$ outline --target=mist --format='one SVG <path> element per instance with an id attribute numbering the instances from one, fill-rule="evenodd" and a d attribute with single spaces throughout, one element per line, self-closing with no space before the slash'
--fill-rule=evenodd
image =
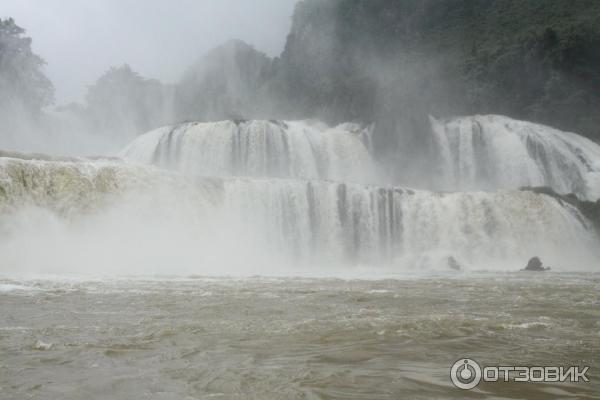
<path id="1" fill-rule="evenodd" d="M 127 63 L 145 77 L 157 79 L 165 83 L 174 83 L 180 80 L 185 70 L 203 54 L 222 43 L 234 39 L 241 39 L 274 57 L 282 51 L 290 24 L 295 0 L 261 0 L 250 2 L 230 0 L 216 2 L 208 0 L 195 1 L 183 0 L 172 3 L 152 0 L 141 4 L 137 1 L 93 1 L 83 2 L 72 0 L 62 1 L 8 0 L 3 2 L 0 18 L 13 17 L 19 25 L 27 29 L 27 35 L 34 38 L 32 45 L 34 51 L 47 61 L 45 71 L 56 87 L 56 105 L 83 101 L 87 87 L 112 66 L 117 66 Z"/>
<path id="2" fill-rule="evenodd" d="M 290 23 L 295 1 L 224 2 L 200 1 L 183 1 L 168 5 L 162 1 L 145 2 L 142 8 L 137 1 L 49 2 L 9 0 L 3 4 L 1 19 L 14 18 L 18 26 L 25 28 L 24 37 L 33 37 L 31 48 L 34 57 L 41 56 L 40 76 L 47 75 L 50 85 L 42 104 L 31 109 L 9 91 L 5 93 L 11 106 L 2 108 L 0 147 L 9 150 L 75 155 L 114 154 L 136 136 L 150 129 L 181 120 L 184 113 L 177 111 L 174 85 L 182 80 L 186 71 L 213 48 L 233 39 L 241 39 L 272 55 L 281 53 Z M 120 80 L 106 74 L 115 70 L 125 71 Z M 106 76 L 103 85 L 97 85 L 101 76 Z"/>
<path id="3" fill-rule="evenodd" d="M 86 252 L 102 262 L 86 262 L 91 271 L 131 263 L 131 271 L 144 271 L 144 262 L 165 267 L 168 257 L 179 258 L 178 266 L 189 272 L 224 268 L 228 243 L 242 241 L 247 247 L 247 265 L 230 270 L 277 271 L 273 257 L 290 268 L 297 264 L 394 265 L 403 272 L 415 265 L 434 270 L 456 266 L 470 270 L 504 264 L 540 252 L 564 265 L 576 257 L 586 269 L 595 255 L 589 244 L 600 226 L 593 203 L 600 194 L 600 150 L 591 131 L 583 131 L 589 139 L 537 123 L 555 120 L 548 90 L 573 90 L 570 100 L 587 96 L 593 104 L 595 94 L 582 94 L 574 72 L 567 64 L 547 60 L 558 51 L 558 38 L 576 40 L 561 26 L 545 26 L 524 44 L 517 40 L 505 49 L 511 54 L 523 52 L 531 62 L 507 70 L 494 61 L 494 36 L 506 33 L 473 17 L 486 7 L 462 2 L 459 8 L 433 2 L 367 3 L 342 0 L 266 1 L 256 2 L 148 2 L 141 8 L 138 2 L 8 2 L 2 22 L 3 66 L 0 76 L 0 148 L 6 160 L 2 190 L 6 212 L 3 225 L 14 241 L 6 251 L 17 268 L 52 260 L 73 270 Z M 195 178 L 216 179 L 216 208 L 201 201 L 190 208 L 179 203 L 196 190 Z M 558 120 L 558 126 L 587 127 L 582 108 L 573 100 L 571 117 Z M 520 80 L 524 73 L 532 79 L 522 93 L 514 93 L 499 84 L 505 79 Z M 33 238 L 39 241 L 40 258 L 18 261 Z M 155 208 L 129 194 L 138 188 L 156 201 Z M 540 240 L 517 244 L 512 238 L 526 231 Z M 538 199 L 539 191 L 523 192 L 523 188 L 549 187 L 550 198 Z M 57 239 L 46 256 L 41 250 L 44 236 Z M 505 227 L 521 207 L 532 211 L 524 217 Z M 468 23 L 474 38 L 466 40 L 462 25 Z M 565 242 L 558 254 L 549 243 Z M 74 243 L 79 250 L 73 258 L 67 248 Z M 237 239 L 251 235 L 258 243 Z M 212 211 L 229 217 L 209 218 Z M 168 201 L 162 195 L 172 191 L 174 198 Z M 443 39 L 433 25 L 446 31 Z M 223 241 L 212 242 L 211 231 Z M 153 249 L 140 255 L 135 248 Z M 105 259 L 106 248 L 116 256 Z M 450 21 L 445 13 L 458 13 Z"/>
<path id="4" fill-rule="evenodd" d="M 20 174 L 8 173 L 4 191 L 14 196 L 49 179 L 60 188 L 48 187 L 45 196 L 24 196 L 29 210 L 50 206 L 46 194 L 65 200 L 72 211 L 70 186 L 62 184 L 61 162 L 76 163 L 68 179 L 81 179 L 78 163 L 95 171 L 96 163 L 116 163 L 107 187 L 124 185 L 120 175 L 137 166 L 136 179 L 167 170 L 184 178 L 226 179 L 220 195 L 226 214 L 242 209 L 251 215 L 269 203 L 280 215 L 265 214 L 253 224 L 265 242 L 277 231 L 285 240 L 276 247 L 283 249 L 290 265 L 308 258 L 354 264 L 441 265 L 458 258 L 464 269 L 493 263 L 466 243 L 478 239 L 481 248 L 502 229 L 501 217 L 510 220 L 502 196 L 487 199 L 487 194 L 441 199 L 431 204 L 432 210 L 450 208 L 452 225 L 461 214 L 459 203 L 470 210 L 460 234 L 462 244 L 452 243 L 441 216 L 410 209 L 413 196 L 397 197 L 389 187 L 438 192 L 511 191 L 509 198 L 529 203 L 520 197 L 522 188 L 549 187 L 554 196 L 543 219 L 556 229 L 566 222 L 570 242 L 586 242 L 579 232 L 599 227 L 592 202 L 600 195 L 600 150 L 589 131 L 590 139 L 535 123 L 550 121 L 548 93 L 533 86 L 580 88 L 567 64 L 547 61 L 559 38 L 571 39 L 570 33 L 552 25 L 522 44 L 516 42 L 506 51 L 526 53 L 530 63 L 490 75 L 499 66 L 490 60 L 492 37 L 503 32 L 494 25 L 488 27 L 473 17 L 481 6 L 464 3 L 458 9 L 429 2 L 374 3 L 365 8 L 361 2 L 306 0 L 298 2 L 179 2 L 172 6 L 156 0 L 140 7 L 138 2 L 43 3 L 10 1 L 5 11 L 18 20 L 2 19 L 6 58 L 3 70 L 0 147 L 7 158 L 44 162 L 44 168 L 23 165 Z M 109 213 L 87 227 L 112 222 L 93 236 L 98 249 L 111 228 L 141 240 L 145 217 L 129 224 Z M 165 254 L 177 253 L 175 243 L 195 243 L 186 237 L 203 237 L 202 233 L 174 214 L 170 226 Z M 231 189 L 227 180 L 248 179 L 269 194 L 249 207 L 234 196 L 256 196 Z M 510 102 L 511 93 L 498 85 L 503 79 L 520 80 L 522 74 L 532 75 L 531 83 Z M 120 199 L 111 193 L 110 208 L 90 205 L 91 216 L 138 203 L 127 196 Z M 107 196 L 103 185 L 77 189 L 84 203 Z M 418 246 L 405 233 L 418 237 L 426 228 L 417 228 L 422 221 L 429 221 L 432 238 L 428 245 Z M 458 26 L 443 17 L 452 11 L 477 34 L 470 42 Z M 498 237 L 506 250 L 485 250 L 505 261 L 510 257 L 511 239 Z M 584 126 L 580 109 L 573 103 L 575 119 L 561 119 L 557 125 Z M 161 236 L 159 221 L 155 233 L 137 246 L 155 249 Z M 270 246 L 256 245 L 253 259 L 266 259 L 275 252 Z M 224 236 L 239 237 L 241 227 L 215 223 Z M 208 264 L 186 249 L 184 258 L 192 264 Z M 128 260 L 120 239 L 107 245 Z M 175 189 L 161 181 L 152 186 L 159 193 Z M 523 245 L 511 251 L 521 255 L 538 252 Z M 163 209 L 178 208 L 166 201 L 156 208 L 157 221 Z M 211 245 L 203 238 L 204 248 L 224 250 L 225 243 Z M 431 26 L 438 25 L 448 33 L 442 40 Z M 67 232 L 63 245 L 77 240 L 78 235 Z M 555 215 L 549 211 L 557 200 L 563 209 Z M 331 245 L 320 254 L 320 240 Z M 321 228 L 331 235 L 316 239 Z M 420 219 L 395 220 L 413 214 Z M 473 115 L 491 110 L 498 115 Z M 524 116 L 531 117 L 529 122 L 512 119 Z M 542 224 L 534 234 L 544 237 Z M 551 254 L 542 240 L 538 246 Z M 22 240 L 33 234 L 25 229 Z M 533 75 L 549 80 L 535 82 Z M 587 253 L 571 249 L 567 254 Z M 360 190 L 347 185 L 366 185 Z M 486 239 L 476 236 L 483 229 Z"/>
<path id="5" fill-rule="evenodd" d="M 600 0 L 173 0 L 4 0 L 0 12 L 0 391 L 8 399 L 288 399 L 510 398 L 594 398 L 600 391 L 598 326 L 600 238 Z"/>

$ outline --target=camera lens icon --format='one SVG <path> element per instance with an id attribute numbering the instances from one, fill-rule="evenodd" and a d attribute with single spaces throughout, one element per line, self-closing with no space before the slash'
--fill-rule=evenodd
<path id="1" fill-rule="evenodd" d="M 472 389 L 478 385 L 482 377 L 482 370 L 478 363 L 471 359 L 467 358 L 463 358 L 455 362 L 452 367 L 450 373 L 452 383 L 458 388 L 467 390 Z"/>

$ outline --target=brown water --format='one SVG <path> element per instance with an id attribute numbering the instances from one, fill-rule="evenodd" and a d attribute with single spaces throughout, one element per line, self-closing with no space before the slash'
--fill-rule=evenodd
<path id="1" fill-rule="evenodd" d="M 362 280 L 287 278 L 226 278 L 69 280 L 65 279 L 0 279 L 0 399 L 301 399 L 514 398 L 533 399 L 600 398 L 600 274 L 481 273 L 457 276 L 432 276 L 408 279 Z M 590 365 L 589 383 L 482 383 L 472 391 L 457 390 L 450 382 L 449 371 L 454 360 L 470 356 L 485 365 Z"/>

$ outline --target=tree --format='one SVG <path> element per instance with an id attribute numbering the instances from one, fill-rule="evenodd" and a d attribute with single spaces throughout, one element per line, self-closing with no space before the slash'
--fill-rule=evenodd
<path id="1" fill-rule="evenodd" d="M 21 107 L 25 111 L 34 115 L 39 115 L 43 107 L 50 105 L 54 98 L 54 88 L 51 82 L 42 71 L 45 61 L 39 56 L 32 52 L 31 47 L 32 39 L 24 36 L 25 30 L 17 25 L 13 19 L 0 20 L 0 107 L 5 112 L 15 107 Z"/>
<path id="2" fill-rule="evenodd" d="M 98 79 L 94 85 L 89 88 L 86 97 L 87 106 L 86 111 L 95 130 L 104 133 L 109 133 L 115 136 L 126 135 L 132 137 L 163 123 L 168 113 L 168 89 L 159 82 L 155 80 L 144 78 L 125 64 L 119 67 L 112 67 Z"/>

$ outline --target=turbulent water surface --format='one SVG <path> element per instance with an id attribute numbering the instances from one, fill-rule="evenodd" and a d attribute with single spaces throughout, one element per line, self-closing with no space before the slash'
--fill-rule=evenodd
<path id="1" fill-rule="evenodd" d="M 290 278 L 222 278 L 82 280 L 0 279 L 0 391 L 2 399 L 209 399 L 319 399 L 482 398 L 539 399 L 596 398 L 600 390 L 600 323 L 600 274 L 539 274 L 517 273 L 479 273 L 378 280 L 357 280 Z M 514 383 L 481 384 L 469 393 L 452 387 L 448 372 L 453 362 L 468 355 L 485 365 L 591 365 L 589 384 Z"/>

